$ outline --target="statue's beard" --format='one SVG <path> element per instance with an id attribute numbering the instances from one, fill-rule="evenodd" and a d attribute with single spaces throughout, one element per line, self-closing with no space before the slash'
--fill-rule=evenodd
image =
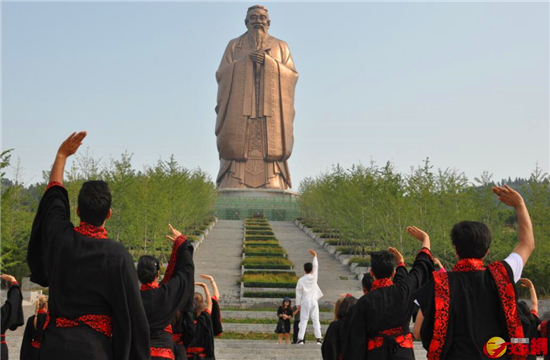
<path id="1" fill-rule="evenodd" d="M 267 28 L 260 24 L 258 24 L 251 26 L 249 30 L 249 33 L 255 45 L 255 49 L 258 50 L 262 49 L 267 37 Z"/>

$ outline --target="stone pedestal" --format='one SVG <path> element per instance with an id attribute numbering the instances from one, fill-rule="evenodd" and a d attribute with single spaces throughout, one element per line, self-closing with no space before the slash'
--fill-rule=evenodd
<path id="1" fill-rule="evenodd" d="M 297 201 L 299 194 L 293 191 L 272 189 L 218 189 L 218 199 L 216 205 L 216 210 L 218 218 L 224 220 L 242 220 L 249 216 L 262 215 L 270 221 L 292 221 L 300 216 Z"/>

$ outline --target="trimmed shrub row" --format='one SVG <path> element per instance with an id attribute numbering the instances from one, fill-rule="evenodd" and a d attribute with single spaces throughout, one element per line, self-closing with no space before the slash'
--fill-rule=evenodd
<path id="1" fill-rule="evenodd" d="M 253 298 L 275 298 L 279 299 L 284 297 L 295 298 L 295 292 L 259 292 L 248 291 L 244 292 L 244 297 Z"/>

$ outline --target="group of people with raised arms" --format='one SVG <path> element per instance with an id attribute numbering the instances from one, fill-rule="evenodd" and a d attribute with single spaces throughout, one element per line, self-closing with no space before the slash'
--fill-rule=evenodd
<path id="1" fill-rule="evenodd" d="M 121 243 L 108 238 L 104 223 L 111 215 L 111 195 L 107 184 L 102 181 L 88 181 L 81 187 L 76 211 L 81 221 L 76 228 L 70 221 L 70 202 L 62 181 L 66 160 L 78 150 L 87 132 L 71 134 L 59 147 L 45 193 L 40 202 L 31 232 L 27 257 L 32 282 L 49 288 L 49 299 L 39 298 L 35 313 L 28 321 L 21 351 L 22 359 L 136 360 L 143 359 L 214 359 L 214 337 L 222 332 L 218 288 L 212 276 L 200 275 L 211 283 L 212 295 L 206 283 L 195 282 L 193 247 L 183 234 L 170 225 L 168 238 L 174 245 L 164 277 L 160 282 L 160 261 L 146 254 L 139 259 L 136 271 L 132 257 Z M 506 356 L 516 359 L 525 359 L 543 355 L 548 360 L 548 322 L 539 320 L 537 297 L 533 284 L 520 276 L 535 246 L 532 225 L 524 200 L 519 193 L 506 185 L 492 189 L 501 202 L 515 209 L 518 222 L 518 244 L 506 259 L 487 264 L 483 260 L 491 249 L 491 232 L 484 223 L 465 220 L 454 225 L 450 235 L 457 262 L 449 272 L 433 257 L 429 235 L 415 226 L 408 227 L 406 232 L 420 242 L 420 249 L 411 268 L 396 248 L 371 253 L 371 270 L 363 279 L 363 296 L 357 299 L 348 294 L 337 301 L 334 320 L 327 332 L 321 349 L 324 359 L 414 359 L 413 339 L 417 337 L 428 352 L 428 360 L 491 359 L 487 344 L 491 338 L 501 338 L 508 350 Z M 317 340 L 321 344 L 318 301 L 322 294 L 317 284 L 318 266 L 316 253 L 310 249 L 314 261 L 304 265 L 305 275 L 297 282 L 297 310 L 290 310 L 290 299 L 285 299 L 278 315 L 281 320 L 279 334 L 289 334 L 290 317 L 301 311 L 298 344 L 303 343 L 308 320 L 312 319 Z M 21 289 L 14 277 L 4 274 L 1 279 L 9 284 L 6 301 L 2 308 L 2 359 L 9 358 L 4 334 L 24 324 Z M 518 301 L 517 282 L 531 291 L 531 306 Z M 408 327 L 413 316 L 415 320 L 413 332 Z M 195 292 L 195 286 L 201 287 L 205 293 Z"/>
<path id="2" fill-rule="evenodd" d="M 371 253 L 371 270 L 363 278 L 363 296 L 351 307 L 342 309 L 342 304 L 355 298 L 348 296 L 339 300 L 335 312 L 337 318 L 328 329 L 322 350 L 323 359 L 414 359 L 413 338 L 421 341 L 429 360 L 447 359 L 452 360 L 497 358 L 495 354 L 512 359 L 535 359 L 538 355 L 550 359 L 548 348 L 548 322 L 539 320 L 537 296 L 532 282 L 520 276 L 535 246 L 532 225 L 524 200 L 519 193 L 508 186 L 492 188 L 494 193 L 501 202 L 515 209 L 518 222 L 518 244 L 506 259 L 485 265 L 484 259 L 490 251 L 491 232 L 484 223 L 472 221 L 462 221 L 453 226 L 450 235 L 457 261 L 451 271 L 446 271 L 439 260 L 433 257 L 429 235 L 417 227 L 408 227 L 407 232 L 420 241 L 421 247 L 411 268 L 407 268 L 402 255 L 395 248 Z M 529 289 L 531 297 L 531 307 L 519 300 L 516 283 Z M 490 346 L 496 337 L 502 339 L 500 351 L 492 351 Z M 411 318 L 414 319 L 414 330 L 409 329 Z"/>
<path id="3" fill-rule="evenodd" d="M 86 131 L 71 134 L 59 147 L 45 193 L 41 200 L 33 223 L 29 242 L 27 259 L 31 274 L 31 281 L 49 289 L 49 299 L 39 299 L 36 314 L 28 320 L 21 351 L 21 359 L 137 360 L 142 359 L 214 359 L 214 337 L 222 332 L 220 308 L 218 304 L 219 292 L 212 276 L 200 275 L 210 281 L 214 292 L 212 297 L 205 283 L 196 283 L 192 245 L 183 234 L 169 225 L 170 234 L 166 237 L 173 243 L 171 256 L 164 277 L 160 283 L 160 263 L 155 257 L 146 255 L 139 258 L 136 272 L 133 260 L 123 244 L 108 238 L 105 223 L 111 215 L 111 192 L 104 181 L 88 181 L 83 184 L 78 196 L 77 213 L 81 221 L 76 228 L 70 221 L 70 204 L 67 191 L 63 185 L 63 176 L 67 158 L 75 153 L 86 136 Z M 5 330 L 13 330 L 24 324 L 21 289 L 12 275 L 2 275 L 2 279 L 9 283 L 8 298 L 2 309 L 2 359 L 8 359 L 8 351 L 5 339 Z M 203 288 L 205 295 L 195 291 L 195 285 Z"/>

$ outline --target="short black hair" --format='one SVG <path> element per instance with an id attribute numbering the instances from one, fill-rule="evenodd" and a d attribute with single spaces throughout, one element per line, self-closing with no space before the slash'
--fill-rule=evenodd
<path id="1" fill-rule="evenodd" d="M 456 249 L 458 256 L 462 259 L 472 258 L 481 259 L 486 255 L 490 247 L 492 239 L 491 233 L 488 227 L 484 223 L 475 221 L 463 221 L 454 225 L 451 231 L 450 235 L 452 242 Z"/>
<path id="2" fill-rule="evenodd" d="M 101 226 L 107 217 L 110 209 L 112 200 L 110 191 L 107 183 L 103 181 L 95 180 L 93 181 L 88 181 L 83 184 L 78 195 L 78 205 L 81 222 L 82 221 L 95 226 Z"/>
<path id="3" fill-rule="evenodd" d="M 367 272 L 367 273 L 364 274 L 362 280 L 362 287 L 366 289 L 369 293 L 370 292 L 372 287 L 373 281 L 371 274 Z"/>
<path id="4" fill-rule="evenodd" d="M 339 320 L 345 319 L 351 307 L 355 305 L 358 301 L 355 297 L 351 296 L 347 296 L 342 302 L 339 309 L 337 316 Z"/>
<path id="5" fill-rule="evenodd" d="M 371 269 L 377 279 L 388 278 L 392 276 L 395 269 L 395 258 L 393 254 L 386 250 L 382 250 L 384 251 L 371 252 Z"/>
<path id="6" fill-rule="evenodd" d="M 159 260 L 155 257 L 150 255 L 144 255 L 139 258 L 137 266 L 137 272 L 139 281 L 143 284 L 152 283 L 150 282 L 154 281 L 160 269 L 160 264 Z"/>
<path id="7" fill-rule="evenodd" d="M 313 267 L 312 263 L 309 262 L 304 264 L 304 271 L 308 274 L 312 272 L 313 268 Z"/>

